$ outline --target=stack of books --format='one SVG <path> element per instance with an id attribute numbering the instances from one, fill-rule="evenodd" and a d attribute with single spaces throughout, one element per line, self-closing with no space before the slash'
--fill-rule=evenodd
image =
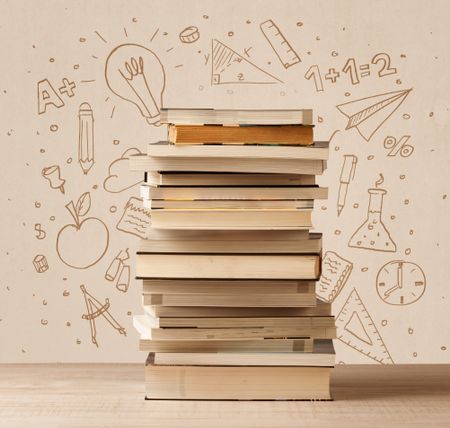
<path id="1" fill-rule="evenodd" d="M 321 234 L 309 232 L 312 227 L 311 217 L 315 199 L 327 199 L 327 189 L 316 185 L 316 176 L 325 171 L 328 154 L 328 142 L 313 142 L 312 112 L 308 110 L 252 110 L 169 109 L 162 111 L 162 121 L 168 124 L 168 142 L 148 144 L 147 154 L 130 157 L 131 169 L 145 172 L 145 183 L 140 187 L 144 208 L 150 212 L 151 223 L 137 253 L 136 277 L 143 280 L 144 315 L 134 316 L 134 325 L 140 335 L 140 349 L 148 353 L 145 369 L 146 397 L 150 399 L 330 399 L 329 380 L 335 357 L 332 340 L 336 335 L 335 321 L 329 304 L 316 299 L 315 284 L 321 273 Z"/>

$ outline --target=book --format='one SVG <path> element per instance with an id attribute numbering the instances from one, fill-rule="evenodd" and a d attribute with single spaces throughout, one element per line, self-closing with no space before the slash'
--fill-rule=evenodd
<path id="1" fill-rule="evenodd" d="M 155 186 L 186 186 L 190 187 L 197 186 L 238 186 L 269 185 L 287 186 L 296 185 L 314 185 L 316 182 L 314 175 L 289 174 L 239 173 L 207 173 L 199 172 L 195 173 L 181 172 L 168 172 L 148 171 L 145 184 Z"/>
<path id="2" fill-rule="evenodd" d="M 185 365 L 230 366 L 300 366 L 333 367 L 335 363 L 335 352 L 332 340 L 328 339 L 316 339 L 314 343 L 312 352 L 244 352 L 230 351 L 207 353 L 155 353 L 154 358 L 154 364 L 167 365 Z"/>
<path id="3" fill-rule="evenodd" d="M 267 229 L 271 230 L 290 229 L 308 229 L 312 227 L 311 216 L 313 210 L 309 209 L 224 209 L 151 209 L 151 223 L 153 228 L 211 230 L 217 229 L 222 230 L 230 229 L 237 230 L 243 229 L 248 230 L 262 230 Z"/>
<path id="4" fill-rule="evenodd" d="M 241 162 L 247 159 L 261 160 L 274 159 L 278 162 L 284 160 L 327 160 L 329 156 L 329 143 L 324 141 L 319 141 L 309 146 L 286 146 L 266 145 L 262 146 L 248 145 L 231 146 L 229 145 L 175 145 L 165 141 L 147 144 L 147 155 L 153 158 L 181 158 L 187 160 L 193 158 L 211 158 L 232 159 L 236 162 Z"/>
<path id="5" fill-rule="evenodd" d="M 154 171 L 167 171 L 172 172 L 176 171 L 203 172 L 272 173 L 313 175 L 321 175 L 326 168 L 326 161 L 314 159 L 279 159 L 275 162 L 270 158 L 246 158 L 237 160 L 233 158 L 209 157 L 200 158 L 170 157 L 155 157 L 144 155 L 131 155 L 129 158 L 131 170 L 147 172 Z"/>
<path id="6" fill-rule="evenodd" d="M 314 201 L 312 200 L 155 200 L 143 198 L 143 207 L 150 209 L 187 209 L 185 210 L 226 209 L 242 210 L 249 209 L 279 209 L 313 209 Z"/>
<path id="7" fill-rule="evenodd" d="M 136 257 L 136 278 L 198 278 L 263 279 L 317 279 L 320 275 L 320 255 L 301 255 L 241 254 L 182 254 L 138 253 Z"/>
<path id="8" fill-rule="evenodd" d="M 183 306 L 160 306 L 144 305 L 144 312 L 153 317 L 220 317 L 261 317 L 266 316 L 273 317 L 280 316 L 284 317 L 291 316 L 331 316 L 331 304 L 316 299 L 316 306 L 304 307 L 217 307 Z"/>
<path id="9" fill-rule="evenodd" d="M 302 200 L 327 199 L 328 195 L 328 188 L 316 186 L 264 187 L 216 187 L 212 188 L 206 187 L 156 187 L 145 185 L 140 185 L 140 192 L 141 197 L 154 200 L 251 200 Z"/>
<path id="10" fill-rule="evenodd" d="M 227 145 L 259 144 L 276 145 L 285 145 L 308 146 L 313 144 L 313 125 L 234 125 L 230 126 L 226 125 L 180 125 L 168 124 L 168 142 L 175 144 L 207 144 L 216 143 Z"/>
<path id="11" fill-rule="evenodd" d="M 322 238 L 321 234 L 311 234 L 299 239 L 271 239 L 265 234 L 268 232 L 288 232 L 285 230 L 276 231 L 268 230 L 259 230 L 259 235 L 252 240 L 244 238 L 249 235 L 244 234 L 240 239 L 222 239 L 223 235 L 217 236 L 215 240 L 204 239 L 205 232 L 216 232 L 213 230 L 177 230 L 177 232 L 196 232 L 198 235 L 184 236 L 180 236 L 180 239 L 171 239 L 171 235 L 165 239 L 152 233 L 144 240 L 141 241 L 137 251 L 141 253 L 149 252 L 172 253 L 253 253 L 281 253 L 285 254 L 290 253 L 294 253 L 298 254 L 305 253 L 320 253 L 322 248 Z M 234 234 L 238 232 L 253 232 L 250 230 L 245 230 L 239 231 L 229 230 L 229 232 Z M 296 234 L 303 231 L 294 229 L 289 233 Z M 153 233 L 155 230 L 163 231 L 169 231 L 166 229 L 151 229 Z"/>
<path id="12" fill-rule="evenodd" d="M 160 365 L 154 363 L 154 354 L 149 354 L 145 368 L 146 399 L 206 399 L 210 400 L 237 399 L 243 400 L 268 399 L 330 399 L 329 383 L 330 379 L 330 367 L 321 367 L 227 366 Z"/>
<path id="13" fill-rule="evenodd" d="M 160 122 L 169 124 L 209 124 L 213 125 L 228 124 L 269 125 L 277 125 L 298 124 L 311 125 L 313 113 L 311 109 L 295 109 L 279 110 L 257 109 L 238 109 L 186 108 L 161 108 Z"/>

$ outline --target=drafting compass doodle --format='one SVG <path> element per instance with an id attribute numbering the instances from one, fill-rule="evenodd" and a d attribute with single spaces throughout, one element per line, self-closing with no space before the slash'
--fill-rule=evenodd
<path id="1" fill-rule="evenodd" d="M 84 297 L 87 309 L 87 314 L 82 314 L 82 319 L 89 320 L 90 324 L 91 336 L 92 343 L 99 347 L 96 336 L 97 334 L 96 328 L 95 319 L 100 316 L 104 317 L 112 327 L 116 329 L 119 333 L 126 336 L 126 332 L 125 328 L 120 325 L 109 312 L 110 307 L 110 303 L 108 298 L 105 299 L 104 305 L 89 293 L 87 291 L 84 285 L 79 285 Z"/>

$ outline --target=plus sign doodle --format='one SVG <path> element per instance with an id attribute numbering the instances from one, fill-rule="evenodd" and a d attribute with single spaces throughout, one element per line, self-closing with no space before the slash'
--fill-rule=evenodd
<path id="1" fill-rule="evenodd" d="M 338 78 L 340 77 L 340 73 L 335 70 L 334 68 L 330 68 L 328 72 L 325 76 L 325 79 L 330 80 L 331 80 L 332 83 L 335 83 L 337 79 Z"/>
<path id="2" fill-rule="evenodd" d="M 69 97 L 73 97 L 74 95 L 74 89 L 76 86 L 74 82 L 73 81 L 69 81 L 69 79 L 65 78 L 62 79 L 63 84 L 64 85 L 59 88 L 59 92 L 62 94 L 65 94 Z"/>
<path id="3" fill-rule="evenodd" d="M 75 82 L 65 77 L 62 80 L 62 86 L 58 87 L 56 91 L 51 83 L 47 78 L 42 80 L 37 83 L 38 111 L 38 115 L 42 114 L 46 112 L 48 106 L 52 105 L 57 108 L 61 108 L 65 105 L 64 101 L 60 95 L 65 95 L 70 98 L 75 95 L 74 90 L 76 86 Z"/>

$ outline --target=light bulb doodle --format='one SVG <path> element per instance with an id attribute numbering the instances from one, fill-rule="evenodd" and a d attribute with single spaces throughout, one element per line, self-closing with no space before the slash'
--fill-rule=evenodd
<path id="1" fill-rule="evenodd" d="M 154 52 L 140 45 L 134 44 L 123 44 L 115 48 L 109 55 L 105 64 L 105 76 L 106 82 L 111 91 L 119 97 L 136 105 L 142 115 L 149 124 L 158 124 L 160 116 L 160 110 L 163 102 L 162 98 L 165 87 L 165 72 L 162 63 Z"/>

